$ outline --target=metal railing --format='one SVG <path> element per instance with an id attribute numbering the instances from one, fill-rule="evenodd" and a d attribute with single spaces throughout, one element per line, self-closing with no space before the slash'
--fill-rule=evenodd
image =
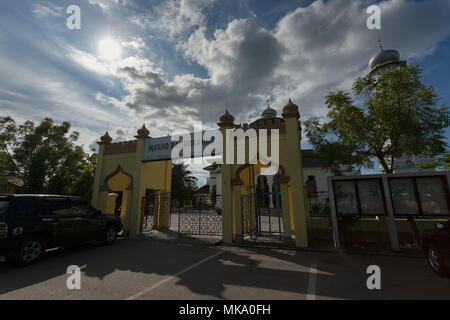
<path id="1" fill-rule="evenodd" d="M 319 191 L 321 192 L 316 192 L 308 194 L 308 205 L 310 217 L 315 218 L 331 217 L 330 216 L 330 202 L 329 195 L 328 191 Z"/>
<path id="2" fill-rule="evenodd" d="M 192 196 L 180 197 L 172 201 L 171 213 L 178 219 L 177 227 L 179 235 L 197 235 L 222 236 L 222 199 L 220 195 L 194 195 Z"/>

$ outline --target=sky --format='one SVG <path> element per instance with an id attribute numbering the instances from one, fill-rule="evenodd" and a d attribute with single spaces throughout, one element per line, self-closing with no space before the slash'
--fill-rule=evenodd
<path id="1" fill-rule="evenodd" d="M 79 142 L 88 150 L 97 147 L 95 143 L 107 128 L 115 141 L 132 140 L 137 129 L 145 123 L 152 137 L 164 136 L 176 129 L 193 129 L 193 121 L 202 121 L 205 128 L 214 128 L 226 105 L 238 123 L 249 122 L 260 114 L 269 98 L 272 107 L 280 113 L 290 94 L 300 110 L 302 121 L 314 115 L 326 120 L 325 95 L 339 89 L 350 90 L 354 79 L 368 73 L 368 60 L 379 51 L 378 39 L 382 41 L 384 49 L 398 49 L 402 59 L 419 65 L 424 69 L 422 82 L 435 87 L 442 104 L 450 104 L 450 0 L 409 1 L 405 0 L 366 1 L 332 0 L 328 1 L 270 0 L 92 0 L 75 1 L 0 0 L 0 115 L 10 115 L 19 122 L 26 120 L 39 121 L 48 116 L 57 122 L 69 121 L 80 134 Z M 365 9 L 374 3 L 381 7 L 381 30 L 369 30 L 365 24 L 369 16 Z M 66 11 L 70 5 L 78 5 L 81 11 L 81 30 L 69 29 L 65 23 L 70 15 Z M 204 183 L 207 173 L 200 171 L 201 165 L 191 168 L 200 176 L 200 184 Z M 307 140 L 303 139 L 302 148 L 311 147 Z"/>

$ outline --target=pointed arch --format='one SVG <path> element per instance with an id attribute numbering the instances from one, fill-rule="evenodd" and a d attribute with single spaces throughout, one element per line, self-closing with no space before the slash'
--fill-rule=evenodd
<path id="1" fill-rule="evenodd" d="M 130 178 L 130 182 L 128 186 L 127 185 L 126 190 L 133 190 L 134 187 L 133 176 L 125 171 L 123 169 L 120 164 L 119 164 L 115 170 L 110 174 L 105 177 L 103 185 L 101 188 L 101 190 L 112 192 L 113 190 L 110 189 L 109 186 L 108 182 L 114 177 L 118 174 L 121 173 Z"/>

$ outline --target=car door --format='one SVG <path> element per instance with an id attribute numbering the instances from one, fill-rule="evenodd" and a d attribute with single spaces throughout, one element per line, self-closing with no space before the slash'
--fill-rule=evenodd
<path id="1" fill-rule="evenodd" d="M 70 212 L 75 221 L 75 229 L 74 231 L 76 240 L 82 242 L 84 241 L 97 240 L 99 235 L 102 228 L 102 221 L 96 218 L 96 211 L 82 200 L 71 200 L 70 205 Z"/>
<path id="2" fill-rule="evenodd" d="M 445 233 L 443 236 L 442 243 L 442 247 L 443 251 L 446 256 L 446 259 L 450 261 L 450 222 L 448 222 L 445 227 Z"/>
<path id="3" fill-rule="evenodd" d="M 39 217 L 41 226 L 44 231 L 49 237 L 54 246 L 64 245 L 73 241 L 74 233 L 74 226 L 75 222 L 69 211 L 69 204 L 66 198 L 52 197 L 46 197 L 41 199 L 40 198 L 39 213 Z"/>

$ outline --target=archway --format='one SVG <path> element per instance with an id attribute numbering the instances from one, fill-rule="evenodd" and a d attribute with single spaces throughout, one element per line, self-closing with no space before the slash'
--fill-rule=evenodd
<path id="1" fill-rule="evenodd" d="M 257 163 L 242 165 L 236 169 L 232 183 L 235 189 L 235 194 L 234 199 L 241 197 L 240 201 L 242 208 L 236 208 L 235 212 L 238 212 L 237 219 L 242 219 L 242 233 L 243 239 L 254 239 L 277 238 L 282 239 L 290 236 L 292 232 L 291 223 L 290 200 L 288 194 L 288 185 L 290 178 L 285 175 L 286 170 L 280 165 L 277 173 L 273 175 L 263 175 L 263 169 L 269 166 Z M 283 200 L 286 205 L 283 209 Z M 280 192 L 283 188 L 284 192 Z"/>
<path id="2" fill-rule="evenodd" d="M 108 190 L 109 192 L 107 199 L 106 208 L 106 213 L 110 214 L 114 214 L 120 217 L 123 224 L 126 224 L 127 210 L 127 205 L 129 198 L 130 192 L 133 188 L 133 177 L 129 174 L 124 171 L 120 165 L 119 165 L 116 170 L 105 178 L 104 183 L 104 189 Z"/>

